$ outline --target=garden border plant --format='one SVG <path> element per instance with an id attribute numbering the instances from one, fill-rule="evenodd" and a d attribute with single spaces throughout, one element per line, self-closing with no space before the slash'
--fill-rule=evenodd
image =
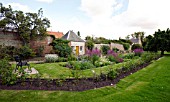
<path id="1" fill-rule="evenodd" d="M 39 84 L 38 86 L 34 86 L 33 82 L 37 82 L 37 79 L 32 79 L 29 81 L 30 79 L 26 79 L 26 81 L 22 80 L 24 81 L 21 80 L 24 84 L 16 82 L 16 84 L 14 85 L 9 86 L 5 86 L 1 85 L 0 86 L 1 89 L 5 88 L 10 89 L 16 89 L 15 85 L 21 85 L 22 87 L 18 88 L 21 89 L 33 89 L 42 90 L 40 89 L 47 90 L 59 90 L 76 91 L 81 91 L 85 90 L 92 89 L 105 86 L 116 84 L 120 79 L 135 72 L 140 69 L 148 65 L 150 62 L 151 61 L 160 57 L 160 55 L 153 53 L 143 53 L 140 58 L 126 62 L 122 63 L 121 66 L 118 67 L 113 69 L 111 65 L 110 68 L 106 73 L 101 72 L 99 75 L 95 74 L 95 70 L 94 72 L 94 76 L 91 78 L 81 78 L 79 77 L 81 76 L 77 75 L 73 78 L 69 79 L 63 78 L 65 79 L 59 78 L 61 79 L 39 79 Z M 29 87 L 32 85 L 34 87 Z M 55 87 L 53 87 L 51 86 L 55 85 Z M 31 81 L 32 83 L 30 86 Z M 78 70 L 77 68 L 76 72 Z M 60 81 L 59 83 L 57 82 Z M 79 72 L 78 74 L 80 74 Z M 51 87 L 49 87 L 50 85 Z"/>

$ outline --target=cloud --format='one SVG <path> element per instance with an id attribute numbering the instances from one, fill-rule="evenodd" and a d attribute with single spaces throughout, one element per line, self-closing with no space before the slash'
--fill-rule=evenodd
<path id="1" fill-rule="evenodd" d="M 52 0 L 38 0 L 36 1 L 47 3 L 52 3 L 54 1 Z"/>
<path id="2" fill-rule="evenodd" d="M 14 10 L 21 10 L 25 12 L 32 12 L 32 11 L 27 5 L 23 5 L 19 3 L 8 3 L 4 6 L 8 7 L 10 4 L 11 6 Z"/>
<path id="3" fill-rule="evenodd" d="M 170 8 L 169 3 L 170 5 L 170 0 L 129 0 L 129 2 L 127 10 L 116 15 L 112 15 L 115 13 L 120 11 L 125 5 L 125 3 L 122 3 L 127 0 L 121 0 L 123 2 L 118 2 L 119 0 L 101 0 L 100 2 L 97 0 L 81 0 L 81 9 L 87 16 L 91 18 L 91 22 L 88 23 L 87 26 L 81 26 L 85 29 L 82 31 L 87 34 L 92 33 L 96 35 L 94 36 L 102 36 L 107 38 L 116 39 L 114 38 L 124 37 L 129 34 L 131 34 L 138 31 L 143 31 L 147 34 L 145 35 L 152 34 L 158 29 L 167 29 L 170 25 L 170 16 L 168 13 Z"/>
<path id="4" fill-rule="evenodd" d="M 117 3 L 116 4 L 116 0 L 100 0 L 100 2 L 97 0 L 81 0 L 81 8 L 79 8 L 87 14 L 87 15 L 93 19 L 99 18 L 99 19 L 103 18 L 107 18 L 111 16 L 112 16 L 112 15 L 114 11 L 114 7 Z"/>
<path id="5" fill-rule="evenodd" d="M 128 0 L 100 0 L 100 2 L 97 0 L 81 0 L 81 4 L 79 9 L 81 10 L 83 14 L 87 16 L 87 18 L 91 18 L 85 22 L 81 20 L 83 19 L 76 15 L 74 17 L 70 18 L 68 22 L 60 21 L 56 20 L 54 24 L 53 29 L 59 29 L 59 30 L 64 32 L 65 34 L 68 30 L 72 30 L 76 32 L 79 31 L 83 39 L 85 37 L 88 35 L 90 36 L 94 35 L 96 37 L 104 37 L 110 39 L 118 39 L 119 37 L 124 38 L 129 34 L 140 31 L 144 31 L 146 36 L 147 35 L 152 34 L 159 29 L 165 30 L 166 29 L 170 27 L 170 14 L 168 14 L 168 13 L 170 9 L 169 3 L 170 5 L 170 0 L 129 0 L 129 2 L 126 1 Z M 126 6 L 124 5 L 128 5 L 127 9 L 123 11 L 120 10 Z M 119 12 L 121 13 L 116 13 Z"/>

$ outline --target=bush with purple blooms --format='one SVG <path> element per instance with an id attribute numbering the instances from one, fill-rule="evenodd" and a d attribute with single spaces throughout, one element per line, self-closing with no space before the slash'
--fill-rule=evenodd
<path id="1" fill-rule="evenodd" d="M 138 49 L 134 49 L 133 51 L 135 54 L 135 56 L 139 56 L 140 57 L 144 51 L 143 50 L 142 48 L 136 48 Z"/>
<path id="2" fill-rule="evenodd" d="M 86 55 L 87 55 L 89 59 L 93 64 L 94 65 L 97 60 L 99 60 L 101 54 L 100 50 L 96 49 L 92 49 L 94 50 L 88 50 L 86 51 Z"/>
<path id="3" fill-rule="evenodd" d="M 123 62 L 123 59 L 119 57 L 117 53 L 116 53 L 112 50 L 108 50 L 107 55 L 107 59 L 108 57 L 109 61 L 119 63 Z"/>

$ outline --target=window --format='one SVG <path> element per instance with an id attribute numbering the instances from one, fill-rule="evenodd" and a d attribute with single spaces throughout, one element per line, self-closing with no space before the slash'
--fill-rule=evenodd
<path id="1" fill-rule="evenodd" d="M 71 46 L 73 52 L 74 49 L 74 46 Z"/>
<path id="2" fill-rule="evenodd" d="M 51 38 L 49 37 L 47 37 L 47 44 L 50 44 L 51 42 Z"/>
<path id="3" fill-rule="evenodd" d="M 80 46 L 80 51 L 84 50 L 83 49 L 83 46 Z"/>

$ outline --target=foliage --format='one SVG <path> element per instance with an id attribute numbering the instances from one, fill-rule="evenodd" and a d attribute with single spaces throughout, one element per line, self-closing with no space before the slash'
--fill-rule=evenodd
<path id="1" fill-rule="evenodd" d="M 0 44 L 0 59 L 2 59 L 6 57 L 7 57 L 11 60 L 13 60 L 13 56 L 17 54 L 18 54 L 19 51 L 17 50 L 19 49 L 12 46 L 1 46 Z"/>
<path id="2" fill-rule="evenodd" d="M 101 48 L 102 54 L 106 55 L 108 50 L 110 49 L 110 47 L 105 45 L 104 44 Z"/>
<path id="3" fill-rule="evenodd" d="M 86 53 L 89 58 L 89 59 L 93 64 L 94 65 L 96 64 L 94 63 L 98 60 L 99 60 L 101 54 L 100 50 L 96 49 L 92 49 L 94 50 L 87 50 Z"/>
<path id="4" fill-rule="evenodd" d="M 114 48 L 112 50 L 117 53 L 119 50 L 120 49 Z"/>
<path id="5" fill-rule="evenodd" d="M 115 70 L 111 69 L 110 69 L 107 74 L 107 77 L 110 79 L 114 79 L 118 74 Z"/>
<path id="6" fill-rule="evenodd" d="M 133 59 L 135 55 L 134 53 L 128 53 L 124 55 L 123 58 L 126 59 Z"/>
<path id="7" fill-rule="evenodd" d="M 94 68 L 94 65 L 91 63 L 87 61 L 80 61 L 82 62 L 74 61 L 69 61 L 66 65 L 66 67 L 72 68 L 74 70 L 81 69 L 79 70 L 84 70 L 92 68 Z"/>
<path id="8" fill-rule="evenodd" d="M 58 56 L 55 54 L 46 54 L 45 57 L 45 61 L 48 63 L 56 62 L 58 60 Z"/>
<path id="9" fill-rule="evenodd" d="M 50 22 L 47 18 L 43 18 L 43 12 L 41 8 L 40 10 L 39 8 L 38 13 L 23 13 L 23 11 L 19 11 L 15 10 L 15 11 L 10 7 L 12 6 L 6 7 L 2 5 L 4 4 L 0 3 L 0 12 L 2 20 L 1 18 L 0 23 L 0 27 L 5 31 L 11 30 L 12 31 L 17 31 L 17 33 L 25 46 L 26 45 L 31 41 L 29 40 L 35 39 L 39 37 L 43 37 L 46 36 L 46 29 L 50 27 Z"/>
<path id="10" fill-rule="evenodd" d="M 165 57 L 158 61 L 156 61 L 149 66 L 148 65 L 145 69 L 138 72 L 134 74 L 128 76 L 119 81 L 118 83 L 112 86 L 109 86 L 101 88 L 94 89 L 86 91 L 78 92 L 57 91 L 52 91 L 24 90 L 26 91 L 20 90 L 1 90 L 0 92 L 1 100 L 5 102 L 10 102 L 14 100 L 19 101 L 21 101 L 19 100 L 31 102 L 32 101 L 41 102 L 42 100 L 48 102 L 52 100 L 58 102 L 65 102 L 69 99 L 69 102 L 80 102 L 78 101 L 85 102 L 89 101 L 96 102 L 104 102 L 104 101 L 108 102 L 112 102 L 113 100 L 116 102 L 134 102 L 132 101 L 139 102 L 167 102 L 170 100 L 170 96 L 169 92 L 170 88 L 169 82 L 170 72 L 169 67 L 170 69 L 169 61 L 170 63 L 170 58 L 169 56 L 165 56 Z M 44 69 L 46 68 L 42 68 L 40 69 Z M 46 97 L 43 96 L 46 95 Z M 38 98 L 41 97 L 41 99 Z M 12 98 L 10 97 L 13 96 Z M 23 96 L 25 97 L 20 97 Z M 56 97 L 58 98 L 53 98 Z"/>
<path id="11" fill-rule="evenodd" d="M 37 53 L 36 54 L 38 57 L 42 57 L 44 49 L 44 46 L 40 45 L 37 50 Z"/>
<path id="12" fill-rule="evenodd" d="M 143 47 L 139 44 L 133 44 L 131 50 L 133 51 L 135 49 L 141 48 Z"/>
<path id="13" fill-rule="evenodd" d="M 68 56 L 68 61 L 76 61 L 77 59 L 75 55 L 71 54 L 72 55 Z"/>
<path id="14" fill-rule="evenodd" d="M 109 60 L 109 61 L 118 63 L 123 62 L 123 59 L 119 57 L 117 53 L 116 54 L 113 50 L 109 50 L 107 53 L 107 57 Z"/>
<path id="15" fill-rule="evenodd" d="M 57 39 L 53 40 L 54 41 L 50 44 L 52 45 L 54 50 L 55 50 L 56 54 L 58 54 L 59 57 L 66 57 L 70 56 L 72 51 L 70 46 L 68 45 L 69 41 L 60 39 Z"/>
<path id="16" fill-rule="evenodd" d="M 81 37 L 80 32 L 79 30 L 77 33 L 77 34 L 80 38 Z"/>
<path id="17" fill-rule="evenodd" d="M 111 64 L 111 62 L 106 58 L 100 58 L 99 60 L 95 62 L 95 66 L 98 67 L 106 66 Z"/>
<path id="18" fill-rule="evenodd" d="M 128 50 L 130 48 L 130 44 L 128 43 L 123 43 L 123 46 L 125 50 Z"/>
<path id="19" fill-rule="evenodd" d="M 134 52 L 136 56 L 142 56 L 140 55 L 144 52 L 143 49 L 139 48 L 138 49 L 134 49 L 133 52 Z"/>
<path id="20" fill-rule="evenodd" d="M 87 46 L 88 50 L 92 50 L 94 46 L 94 45 L 93 41 L 89 40 L 86 41 L 86 48 Z"/>
<path id="21" fill-rule="evenodd" d="M 13 74 L 13 69 L 11 65 L 9 63 L 7 59 L 1 59 L 0 62 L 0 77 L 2 81 L 2 84 L 14 84 L 15 83 L 17 79 L 15 74 Z"/>
<path id="22" fill-rule="evenodd" d="M 168 27 L 166 31 L 165 30 L 161 31 L 159 28 L 158 31 L 156 31 L 153 37 L 150 35 L 147 37 L 145 38 L 147 38 L 146 41 L 145 49 L 148 51 L 155 51 L 156 52 L 160 50 L 162 55 L 164 54 L 164 51 L 170 51 L 170 31 Z"/>
<path id="23" fill-rule="evenodd" d="M 35 56 L 35 52 L 28 46 L 24 45 L 26 46 L 21 46 L 23 47 L 19 48 L 19 50 L 18 54 L 20 55 L 21 59 L 27 59 L 31 57 L 34 57 Z"/>

